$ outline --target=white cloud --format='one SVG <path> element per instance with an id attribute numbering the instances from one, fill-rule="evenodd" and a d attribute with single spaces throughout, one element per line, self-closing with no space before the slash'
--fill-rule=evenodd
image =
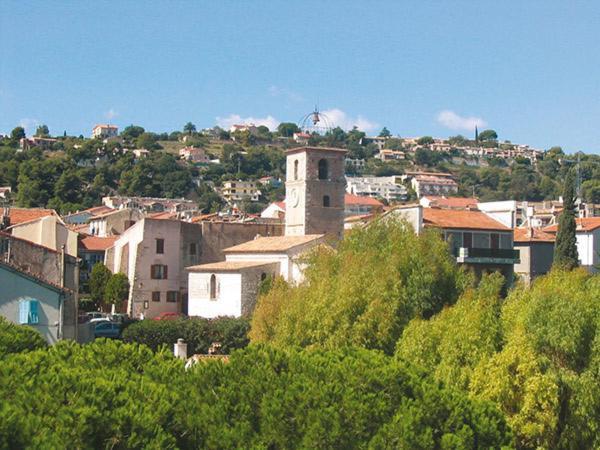
<path id="1" fill-rule="evenodd" d="M 378 129 L 379 125 L 378 123 L 371 121 L 360 115 L 356 117 L 351 117 L 345 112 L 336 108 L 320 111 L 327 121 L 329 126 L 333 128 L 335 127 L 339 127 L 345 130 L 349 130 L 356 126 L 360 131 L 369 132 Z"/>
<path id="2" fill-rule="evenodd" d="M 229 129 L 232 125 L 237 124 L 253 124 L 257 126 L 263 125 L 268 127 L 273 132 L 281 122 L 269 114 L 267 117 L 262 118 L 256 117 L 247 117 L 243 118 L 237 114 L 231 114 L 226 117 L 217 117 L 216 120 L 218 126 L 224 129 Z"/>
<path id="3" fill-rule="evenodd" d="M 454 130 L 461 130 L 470 131 L 474 130 L 476 126 L 480 129 L 488 125 L 484 119 L 477 117 L 464 117 L 450 110 L 444 110 L 437 114 L 437 122 L 447 128 Z"/>
<path id="4" fill-rule="evenodd" d="M 112 108 L 110 108 L 104 115 L 106 119 L 110 120 L 118 116 L 118 112 L 117 112 Z"/>
<path id="5" fill-rule="evenodd" d="M 20 120 L 19 125 L 24 128 L 25 131 L 27 135 L 33 134 L 41 123 L 38 119 L 26 118 L 24 118 Z"/>
<path id="6" fill-rule="evenodd" d="M 284 88 L 279 87 L 275 85 L 271 85 L 268 90 L 270 95 L 274 97 L 283 97 L 290 101 L 295 102 L 303 102 L 304 98 L 299 94 L 291 90 Z"/>

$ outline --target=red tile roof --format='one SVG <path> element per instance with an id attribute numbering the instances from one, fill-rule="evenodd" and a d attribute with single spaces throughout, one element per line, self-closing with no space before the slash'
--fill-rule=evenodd
<path id="1" fill-rule="evenodd" d="M 511 230 L 509 228 L 480 211 L 462 210 L 427 208 L 423 208 L 423 217 L 425 226 L 449 229 L 468 229 L 483 230 L 506 231 Z"/>
<path id="2" fill-rule="evenodd" d="M 514 243 L 537 242 L 547 242 L 551 243 L 555 241 L 555 236 L 540 229 L 532 228 L 514 228 Z"/>
<path id="3" fill-rule="evenodd" d="M 592 231 L 600 227 L 600 217 L 591 217 L 587 218 L 576 218 L 576 230 L 585 232 Z M 544 232 L 556 233 L 558 229 L 558 223 L 544 228 Z"/>
<path id="4" fill-rule="evenodd" d="M 377 207 L 383 207 L 383 203 L 374 198 L 365 196 L 359 196 L 352 194 L 346 193 L 344 199 L 345 205 L 361 205 Z"/>
<path id="5" fill-rule="evenodd" d="M 88 251 L 103 251 L 112 246 L 118 237 L 119 236 L 102 237 L 87 235 L 82 235 L 82 237 L 79 241 L 79 247 Z"/>
<path id="6" fill-rule="evenodd" d="M 454 197 L 431 196 L 424 197 L 430 201 L 430 206 L 433 206 L 443 208 L 473 208 L 477 207 L 478 200 L 474 198 Z"/>
<path id="7" fill-rule="evenodd" d="M 44 217 L 54 215 L 56 216 L 57 214 L 53 209 L 31 208 L 13 208 L 11 207 L 9 211 L 10 225 L 11 226 L 35 220 Z"/>

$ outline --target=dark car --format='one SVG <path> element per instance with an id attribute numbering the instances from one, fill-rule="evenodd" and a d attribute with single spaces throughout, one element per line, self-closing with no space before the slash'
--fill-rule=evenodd
<path id="1" fill-rule="evenodd" d="M 121 330 L 121 326 L 119 323 L 107 321 L 103 321 L 101 322 L 97 322 L 95 326 L 94 333 L 95 338 L 102 338 L 100 337 L 117 339 L 120 338 Z"/>

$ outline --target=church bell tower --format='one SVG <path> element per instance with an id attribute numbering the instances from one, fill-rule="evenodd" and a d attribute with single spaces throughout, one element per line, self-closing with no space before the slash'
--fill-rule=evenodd
<path id="1" fill-rule="evenodd" d="M 286 151 L 286 215 L 285 236 L 316 234 L 324 234 L 341 239 L 343 235 L 344 223 L 345 169 L 345 157 L 346 150 L 333 148 L 313 147 L 301 147 Z"/>

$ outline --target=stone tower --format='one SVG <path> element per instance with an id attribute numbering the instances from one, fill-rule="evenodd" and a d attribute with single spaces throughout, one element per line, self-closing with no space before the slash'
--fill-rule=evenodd
<path id="1" fill-rule="evenodd" d="M 303 147 L 286 150 L 286 214 L 285 235 L 326 234 L 341 239 L 343 234 L 344 222 L 345 168 L 345 157 L 346 150 L 333 148 L 311 147 Z"/>

